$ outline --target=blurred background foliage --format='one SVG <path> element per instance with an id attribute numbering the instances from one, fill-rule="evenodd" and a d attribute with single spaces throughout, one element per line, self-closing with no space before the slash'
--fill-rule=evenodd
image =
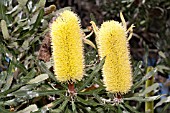
<path id="1" fill-rule="evenodd" d="M 105 113 L 124 112 L 128 113 L 135 112 L 135 113 L 144 112 L 144 103 L 148 101 L 154 101 L 155 109 L 164 103 L 167 103 L 162 110 L 164 113 L 169 106 L 170 96 L 163 100 L 159 100 L 162 95 L 155 95 L 148 97 L 144 95 L 152 91 L 157 92 L 159 85 L 156 83 L 146 89 L 144 84 L 146 80 L 155 75 L 157 71 L 169 73 L 170 69 L 170 58 L 169 60 L 170 50 L 170 1 L 166 0 L 104 0 L 0 0 L 0 19 L 1 23 L 0 32 L 0 113 L 10 113 L 8 112 L 27 113 L 31 112 L 38 113 L 44 113 L 48 112 L 53 113 L 63 112 L 68 113 L 92 113 Z M 97 51 L 93 48 L 85 44 L 86 73 L 82 81 L 76 83 L 75 86 L 77 92 L 77 96 L 71 97 L 68 92 L 68 87 L 66 83 L 59 83 L 56 79 L 53 73 L 53 65 L 51 55 L 49 29 L 50 22 L 56 17 L 58 13 L 65 9 L 72 10 L 80 16 L 83 30 L 87 36 L 91 31 L 90 21 L 94 20 L 99 27 L 103 21 L 112 19 L 120 21 L 119 12 L 122 11 L 129 27 L 132 23 L 135 25 L 133 37 L 130 41 L 130 50 L 132 58 L 133 76 L 133 85 L 131 91 L 127 94 L 123 96 L 123 103 L 117 104 L 115 99 L 112 94 L 106 92 L 102 81 L 101 70 L 104 60 L 102 60 L 99 64 L 98 59 Z M 88 39 L 95 43 L 94 34 Z M 148 66 L 153 66 L 153 70 L 147 71 Z M 57 7 L 50 6 L 54 4 Z"/>

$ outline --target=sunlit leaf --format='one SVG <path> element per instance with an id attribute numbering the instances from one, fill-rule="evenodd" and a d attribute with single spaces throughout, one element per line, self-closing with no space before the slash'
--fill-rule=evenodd
<path id="1" fill-rule="evenodd" d="M 1 20 L 1 27 L 3 36 L 5 40 L 9 40 L 10 36 L 9 37 L 8 29 L 6 23 L 6 21 L 5 20 Z"/>
<path id="2" fill-rule="evenodd" d="M 17 112 L 18 113 L 28 113 L 33 112 L 38 110 L 38 108 L 36 104 L 32 104 L 34 105 L 29 105 L 29 106 L 22 110 Z"/>
<path id="3" fill-rule="evenodd" d="M 38 83 L 45 80 L 49 77 L 48 74 L 43 74 L 39 75 L 33 79 L 32 79 L 27 83 L 29 84 Z"/>
<path id="4" fill-rule="evenodd" d="M 166 97 L 160 100 L 154 107 L 154 109 L 159 106 L 160 106 L 164 103 L 170 102 L 170 96 Z"/>

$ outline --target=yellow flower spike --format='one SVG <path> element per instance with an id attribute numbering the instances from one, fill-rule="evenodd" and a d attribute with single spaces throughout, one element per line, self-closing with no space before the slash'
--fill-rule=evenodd
<path id="1" fill-rule="evenodd" d="M 61 82 L 73 81 L 74 82 L 77 80 L 81 80 L 83 76 L 84 72 L 84 61 L 83 52 L 82 35 L 81 26 L 80 28 L 79 20 L 76 14 L 70 11 L 67 10 L 60 14 L 60 15 L 51 25 L 51 37 L 52 49 L 52 53 L 54 61 L 54 71 L 57 79 Z"/>
<path id="2" fill-rule="evenodd" d="M 99 54 L 101 58 L 104 58 L 106 55 L 105 63 L 102 70 L 103 71 L 104 83 L 106 87 L 106 90 L 117 95 L 118 94 L 122 94 L 127 93 L 130 89 L 132 85 L 132 77 L 130 60 L 128 46 L 128 42 L 126 36 L 127 36 L 126 31 L 126 30 L 122 25 L 121 23 L 111 20 L 113 21 L 110 21 L 104 22 L 99 30 L 98 37 L 98 42 Z"/>

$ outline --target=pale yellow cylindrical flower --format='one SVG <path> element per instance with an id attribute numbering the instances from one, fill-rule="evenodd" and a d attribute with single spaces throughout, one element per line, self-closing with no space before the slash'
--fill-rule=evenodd
<path id="1" fill-rule="evenodd" d="M 52 23 L 51 28 L 51 36 L 52 50 L 52 54 L 54 61 L 54 71 L 57 79 L 61 82 L 72 81 L 81 80 L 83 76 L 84 72 L 84 65 L 83 48 L 81 28 L 80 25 L 79 20 L 76 14 L 71 11 L 70 11 L 67 10 L 60 14 L 60 16 Z"/>
<path id="2" fill-rule="evenodd" d="M 102 72 L 103 72 L 104 83 L 107 91 L 108 91 L 115 94 L 122 94 L 126 93 L 130 90 L 132 83 L 132 77 L 130 59 L 128 47 L 128 42 L 126 36 L 126 29 L 118 22 L 111 20 L 113 21 L 110 21 L 104 22 L 99 30 L 98 37 L 98 42 L 99 54 L 101 58 L 105 57 L 106 55 L 105 63 L 103 66 Z"/>

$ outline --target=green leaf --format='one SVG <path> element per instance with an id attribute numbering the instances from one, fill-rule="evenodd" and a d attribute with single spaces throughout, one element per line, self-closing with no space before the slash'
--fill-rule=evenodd
<path id="1" fill-rule="evenodd" d="M 129 105 L 129 104 L 124 103 L 122 104 L 132 112 L 135 113 L 141 113 L 137 111 L 135 111 L 137 110 Z"/>
<path id="2" fill-rule="evenodd" d="M 105 88 L 103 87 L 98 87 L 100 88 L 96 88 L 96 89 L 83 92 L 78 92 L 79 95 L 93 95 L 95 93 L 99 92 Z"/>
<path id="3" fill-rule="evenodd" d="M 29 97 L 30 99 L 36 97 L 41 96 L 56 95 L 64 95 L 62 94 L 66 91 L 64 90 L 45 90 L 41 91 L 35 90 L 29 91 L 19 90 L 21 91 L 17 91 L 7 95 L 9 95 L 9 96 L 24 97 Z"/>
<path id="4" fill-rule="evenodd" d="M 28 83 L 28 84 L 32 84 L 41 82 L 45 80 L 49 77 L 48 74 L 42 74 L 40 75 L 39 75 L 33 79 L 31 79 Z"/>
<path id="5" fill-rule="evenodd" d="M 39 13 L 34 24 L 33 23 L 33 28 L 30 30 L 20 35 L 22 36 L 18 37 L 21 39 L 27 38 L 33 34 L 34 34 L 36 28 L 38 28 L 41 22 L 41 20 L 43 17 L 44 13 L 44 9 L 42 8 L 39 12 Z"/>
<path id="6" fill-rule="evenodd" d="M 31 104 L 33 105 L 30 105 L 24 109 L 23 110 L 16 112 L 19 113 L 27 113 L 34 112 L 38 110 L 38 108 L 36 104 Z"/>
<path id="7" fill-rule="evenodd" d="M 84 83 L 78 90 L 78 92 L 84 89 L 93 79 L 97 73 L 101 70 L 103 66 L 105 61 L 105 56 L 95 68 L 91 74 L 90 74 L 88 79 L 84 81 Z"/>
<path id="8" fill-rule="evenodd" d="M 137 76 L 141 69 L 143 62 L 141 61 L 140 60 L 135 68 L 135 71 L 133 73 L 134 76 Z"/>
<path id="9" fill-rule="evenodd" d="M 74 113 L 78 112 L 76 111 L 76 107 L 74 101 L 72 99 L 71 104 L 72 102 L 72 107 L 73 113 Z"/>
<path id="10" fill-rule="evenodd" d="M 78 96 L 77 97 L 77 101 L 78 101 L 85 105 L 90 106 L 95 106 L 100 105 L 98 103 L 91 99 L 87 99 L 85 100 L 82 98 Z"/>
<path id="11" fill-rule="evenodd" d="M 5 83 L 3 88 L 0 90 L 3 92 L 9 89 L 12 83 L 14 75 L 13 77 L 14 67 L 14 66 L 11 62 L 10 64 L 7 72 L 7 78 L 6 83 Z"/>
<path id="12" fill-rule="evenodd" d="M 132 90 L 135 90 L 137 88 L 148 79 L 156 74 L 157 70 L 158 69 L 154 69 L 149 72 L 144 76 L 143 77 L 140 81 L 135 83 L 132 87 Z"/>
<path id="13" fill-rule="evenodd" d="M 11 59 L 11 63 L 12 63 L 21 70 L 24 74 L 28 74 L 28 72 L 24 65 L 19 62 L 20 61 L 14 60 L 16 61 L 12 60 Z"/>
<path id="14" fill-rule="evenodd" d="M 156 67 L 158 71 L 162 72 L 163 74 L 163 70 L 165 70 L 169 71 L 170 69 L 168 66 L 162 65 L 157 65 Z"/>
<path id="15" fill-rule="evenodd" d="M 43 17 L 44 13 L 44 9 L 42 8 L 39 13 L 37 17 L 36 22 L 35 22 L 33 27 L 32 30 L 33 30 L 38 27 L 41 22 L 41 20 Z"/>
<path id="16" fill-rule="evenodd" d="M 3 92 L 0 92 L 0 98 L 3 98 L 7 96 L 7 94 L 8 94 L 17 90 L 24 85 L 22 83 L 21 85 L 17 85 L 10 89 Z"/>
<path id="17" fill-rule="evenodd" d="M 154 84 L 146 88 L 143 92 L 138 94 L 139 96 L 143 96 L 148 93 L 149 93 L 154 90 L 155 90 L 159 87 L 159 83 L 154 83 Z"/>
<path id="18" fill-rule="evenodd" d="M 2 86 L 5 82 L 6 83 L 6 81 L 5 81 L 7 76 L 7 72 L 6 71 L 2 71 L 0 75 L 0 90 Z"/>
<path id="19" fill-rule="evenodd" d="M 58 105 L 65 100 L 65 97 L 64 96 L 60 96 L 62 97 L 58 98 L 54 101 L 43 107 L 42 109 L 54 108 L 57 104 Z"/>
<path id="20" fill-rule="evenodd" d="M 68 98 L 66 98 L 64 102 L 59 106 L 59 108 L 51 110 L 50 113 L 59 113 L 64 111 L 65 107 L 66 107 L 68 102 Z"/>
<path id="21" fill-rule="evenodd" d="M 8 0 L 0 0 L 0 20 L 5 20 L 7 24 L 10 24 L 12 20 L 12 19 L 11 15 L 6 15 L 7 9 L 5 5 L 7 1 Z"/>
<path id="22" fill-rule="evenodd" d="M 157 95 L 159 96 L 154 96 L 148 97 L 144 98 L 146 97 L 139 97 L 139 96 L 137 97 L 133 96 L 135 97 L 125 98 L 123 99 L 126 100 L 132 100 L 141 102 L 145 102 L 157 100 L 163 96 L 164 95 Z"/>
<path id="23" fill-rule="evenodd" d="M 43 72 L 46 72 L 52 80 L 57 81 L 53 73 L 49 71 L 49 70 L 44 62 L 38 62 L 38 64 Z"/>
<path id="24" fill-rule="evenodd" d="M 159 106 L 160 106 L 164 103 L 166 103 L 170 102 L 170 96 L 167 97 L 162 99 L 154 106 L 154 109 Z"/>
<path id="25" fill-rule="evenodd" d="M 5 40 L 9 40 L 10 36 L 9 35 L 7 25 L 5 20 L 1 20 L 1 27 L 3 36 Z"/>
<path id="26" fill-rule="evenodd" d="M 33 78 L 36 74 L 36 71 L 34 67 L 26 76 L 22 77 L 21 76 L 21 81 L 24 83 L 28 82 L 29 80 Z"/>
<path id="27" fill-rule="evenodd" d="M 118 109 L 117 113 L 123 113 L 123 112 L 118 104 Z"/>
<path id="28" fill-rule="evenodd" d="M 28 1 L 29 0 L 17 0 L 20 6 L 23 6 L 21 7 L 25 6 Z"/>
<path id="29" fill-rule="evenodd" d="M 161 51 L 158 52 L 158 53 L 162 58 L 166 58 L 165 54 Z"/>

